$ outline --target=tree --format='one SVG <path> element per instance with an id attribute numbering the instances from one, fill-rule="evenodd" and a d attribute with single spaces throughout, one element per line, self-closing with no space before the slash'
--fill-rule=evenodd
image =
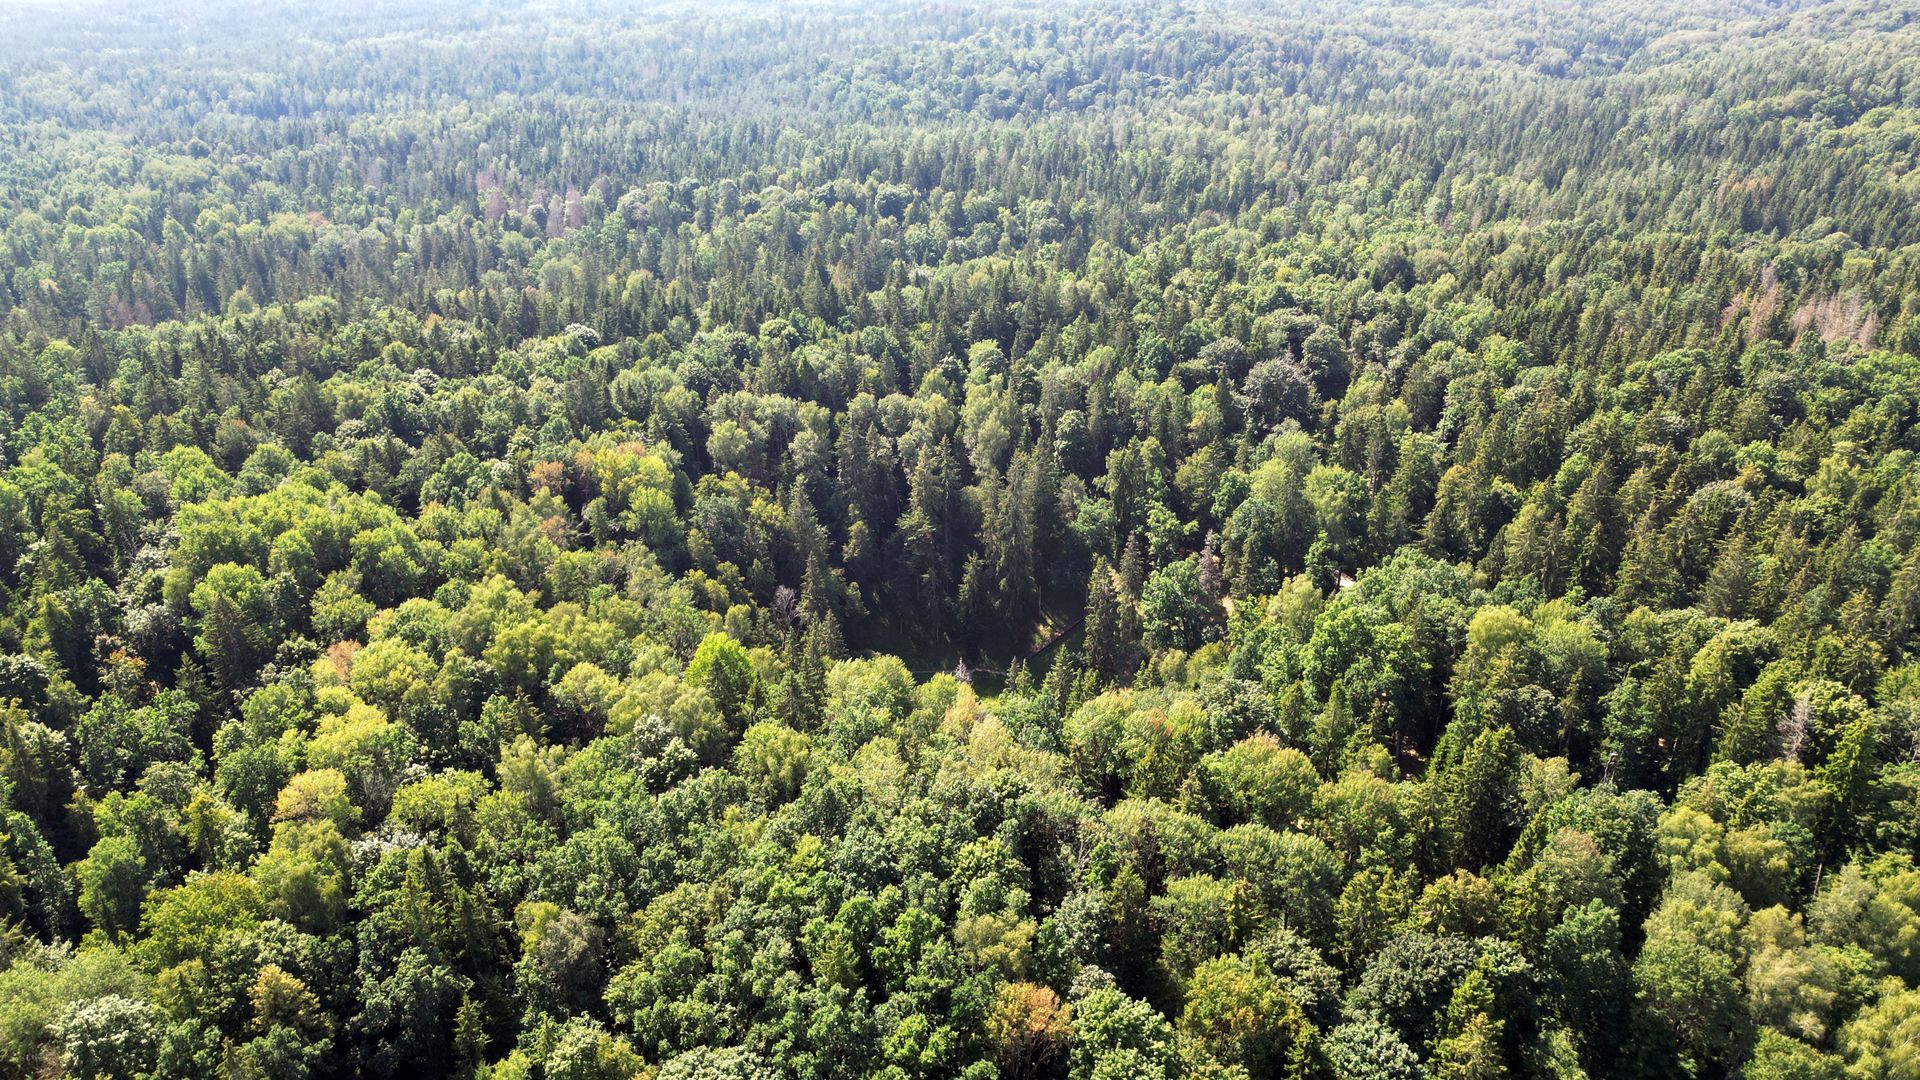
<path id="1" fill-rule="evenodd" d="M 1762 1028 L 1758 1035 L 1752 1056 L 1746 1067 L 1746 1074 L 1756 1080 L 1842 1080 L 1845 1074 L 1843 1061 L 1772 1029 Z"/>
<path id="2" fill-rule="evenodd" d="M 1693 1068 L 1705 1067 L 1733 1053 L 1745 1013 L 1741 992 L 1741 975 L 1746 959 L 1741 930 L 1746 916 L 1745 905 L 1728 889 L 1693 873 L 1676 877 L 1660 907 L 1647 919 L 1646 942 L 1632 968 L 1636 1008 L 1671 1044 L 1678 1060 Z"/>
<path id="3" fill-rule="evenodd" d="M 158 1010 L 147 1002 L 118 995 L 107 995 L 75 1007 L 59 1026 L 59 1037 L 64 1053 L 64 1067 L 69 1075 L 86 1078 L 134 1076 L 147 1073 L 156 1064 L 164 1021 Z"/>
<path id="4" fill-rule="evenodd" d="M 1920 971 L 1920 872 L 1903 856 L 1888 856 L 1866 866 L 1854 862 L 1829 875 L 1824 888 L 1809 907 L 1810 938 L 1818 945 L 1856 948 L 1868 958 L 1874 974 L 1891 973 L 1908 982 Z"/>
<path id="5" fill-rule="evenodd" d="M 1392 1028 L 1409 1047 L 1428 1047 L 1454 991 L 1476 962 L 1470 946 L 1464 940 L 1411 932 L 1397 935 L 1381 949 L 1368 964 L 1348 998 L 1348 1011 L 1357 1017 L 1371 1017 Z"/>
<path id="6" fill-rule="evenodd" d="M 1312 1031 L 1295 1003 L 1287 997 L 1274 976 L 1237 954 L 1213 958 L 1195 969 L 1187 985 L 1186 1000 L 1179 1021 L 1180 1032 L 1200 1041 L 1214 1058 L 1224 1064 L 1238 1064 L 1254 1077 L 1278 1077 L 1287 1074 L 1289 1065 L 1307 1053 L 1312 1043 Z"/>
<path id="7" fill-rule="evenodd" d="M 758 678 L 751 659 L 737 641 L 723 633 L 714 633 L 703 639 L 687 666 L 685 678 L 688 685 L 705 690 L 731 729 L 737 732 L 744 729 L 754 706 L 758 685 Z"/>
<path id="8" fill-rule="evenodd" d="M 1888 1080 L 1912 1080 L 1920 1075 L 1920 1056 L 1916 1056 L 1915 1047 L 1920 1044 L 1920 991 L 1909 990 L 1890 991 L 1871 1007 L 1864 1009 L 1840 1031 L 1837 1041 L 1840 1052 L 1846 1061 L 1848 1077 L 1884 1077 Z"/>
<path id="9" fill-rule="evenodd" d="M 365 973 L 355 995 L 363 1006 L 351 1022 L 350 1031 L 366 1068 L 377 1076 L 399 1075 L 416 1070 L 441 1072 L 451 1067 L 453 1019 L 467 989 L 463 978 L 416 947 L 403 950 L 389 974 Z"/>
<path id="10" fill-rule="evenodd" d="M 1627 996 L 1629 972 L 1622 951 L 1619 912 L 1596 898 L 1566 912 L 1559 924 L 1546 933 L 1543 968 L 1548 975 L 1548 994 L 1555 1010 L 1578 1035 L 1583 1060 L 1593 1062 L 1609 1060 L 1615 1049 L 1607 1044 L 1611 1035 L 1619 1030 Z"/>
<path id="11" fill-rule="evenodd" d="M 1484 954 L 1453 993 L 1433 1051 L 1431 1073 L 1449 1080 L 1492 1080 L 1510 1075 L 1503 1057 L 1501 1042 L 1505 1023 L 1491 1015 L 1496 1006 L 1487 958 Z"/>
<path id="12" fill-rule="evenodd" d="M 811 741 L 806 735 L 783 725 L 763 722 L 748 728 L 733 752 L 738 772 L 752 781 L 771 804 L 789 800 L 798 794 L 807 776 L 812 758 Z"/>
<path id="13" fill-rule="evenodd" d="M 173 690 L 157 694 L 151 703 L 137 708 L 115 695 L 104 695 L 75 723 L 74 738 L 83 774 L 102 791 L 126 784 L 158 762 L 189 760 L 193 754 L 192 735 L 198 709 L 185 694 Z"/>
<path id="14" fill-rule="evenodd" d="M 1346 346 L 1330 326 L 1321 324 L 1308 335 L 1300 347 L 1302 364 L 1323 397 L 1336 397 L 1344 390 L 1351 373 L 1351 362 Z"/>
<path id="15" fill-rule="evenodd" d="M 182 884 L 150 894 L 144 907 L 138 953 L 156 968 L 163 969 L 209 956 L 221 941 L 231 935 L 244 932 L 256 925 L 263 915 L 264 906 L 260 891 L 253 881 L 241 875 L 228 872 L 191 874 Z"/>
<path id="16" fill-rule="evenodd" d="M 1454 849 L 1455 866 L 1471 868 L 1485 866 L 1504 859 L 1519 830 L 1517 789 L 1520 752 L 1512 732 L 1504 727 L 1481 732 L 1466 749 L 1457 766 L 1444 774 L 1440 782 L 1448 816 L 1449 832 L 1457 838 Z"/>
<path id="17" fill-rule="evenodd" d="M 104 838 L 96 844 L 76 871 L 80 886 L 79 901 L 81 912 L 92 924 L 113 938 L 118 939 L 138 928 L 141 908 L 151 881 L 151 869 L 138 841 L 133 836 L 119 835 Z"/>
<path id="18" fill-rule="evenodd" d="M 1278 830 L 1294 827 L 1308 817 L 1321 781 L 1310 760 L 1299 750 L 1284 746 L 1270 733 L 1255 733 L 1228 749 L 1202 759 L 1200 772 L 1218 800 L 1235 819 L 1260 822 Z"/>
<path id="19" fill-rule="evenodd" d="M 1008 983 L 1000 989 L 988 1022 L 988 1033 L 998 1047 L 1000 1075 L 1015 1078 L 1045 1076 L 1064 1060 L 1073 1035 L 1071 1006 L 1062 1003 L 1051 989 L 1030 983 Z"/>
<path id="20" fill-rule="evenodd" d="M 663 1063 L 657 1076 L 662 1080 L 770 1080 L 779 1075 L 775 1068 L 760 1056 L 747 1048 L 736 1047 L 722 1049 L 700 1048 L 678 1055 Z M 611 1078 L 644 1075 L 642 1062 L 631 1063 L 632 1072 L 604 1072 L 582 1073 L 582 1077 Z"/>
<path id="21" fill-rule="evenodd" d="M 1212 639 L 1217 633 L 1215 610 L 1201 589 L 1198 562 L 1189 557 L 1152 572 L 1141 591 L 1142 624 L 1147 645 L 1156 650 L 1172 649 L 1191 650 Z"/>
<path id="22" fill-rule="evenodd" d="M 1126 1075 L 1146 1077 L 1172 1077 L 1180 1073 L 1175 1032 L 1172 1026 L 1149 1005 L 1110 987 L 1101 987 L 1073 1001 L 1076 1037 L 1069 1055 L 1069 1075 L 1075 1080 L 1089 1080 Z"/>
<path id="23" fill-rule="evenodd" d="M 1747 974 L 1748 1010 L 1754 1022 L 1812 1042 L 1820 1042 L 1828 1035 L 1830 1015 L 1840 995 L 1844 968 L 1839 957 L 1825 948 L 1809 947 L 1801 918 L 1778 905 L 1755 913 L 1746 927 L 1750 956 Z"/>
<path id="24" fill-rule="evenodd" d="M 1103 681 L 1116 681 L 1130 673 L 1129 657 L 1133 648 L 1125 632 L 1131 620 L 1126 617 L 1125 603 L 1116 586 L 1112 569 L 1104 557 L 1096 557 L 1087 588 L 1087 604 L 1084 625 L 1088 667 Z"/>
<path id="25" fill-rule="evenodd" d="M 195 650 L 208 664 L 219 686 L 233 690 L 248 683 L 268 655 L 277 633 L 265 578 L 252 566 L 223 563 L 211 568 L 190 595 Z"/>
<path id="26" fill-rule="evenodd" d="M 251 874 L 259 884 L 270 910 L 278 917 L 306 931 L 324 935 L 338 929 L 344 921 L 346 913 L 349 852 L 338 825 L 334 820 L 302 821 L 284 821 L 276 827 L 271 847 L 256 863 Z"/>
<path id="27" fill-rule="evenodd" d="M 1424 1075 L 1418 1057 L 1400 1038 L 1392 1028 L 1373 1018 L 1362 1018 L 1333 1028 L 1322 1042 L 1324 1055 L 1336 1075 L 1357 1080 L 1417 1080 Z"/>
<path id="28" fill-rule="evenodd" d="M 534 901 L 521 906 L 516 919 L 521 929 L 522 957 L 514 972 L 522 1000 L 527 1001 L 529 1010 L 565 1016 L 580 1013 L 601 995 L 605 980 L 605 934 L 598 925 L 580 914 L 547 902 Z"/>

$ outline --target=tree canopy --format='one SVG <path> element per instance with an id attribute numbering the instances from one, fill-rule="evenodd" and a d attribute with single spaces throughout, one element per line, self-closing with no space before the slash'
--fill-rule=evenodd
<path id="1" fill-rule="evenodd" d="M 1516 5 L 1260 2 L 638 4 L 54 5 L 27 0 L 0 14 L 0 1077 L 919 1078 L 1871 1078 L 1920 1076 L 1920 15 L 1900 0 Z"/>

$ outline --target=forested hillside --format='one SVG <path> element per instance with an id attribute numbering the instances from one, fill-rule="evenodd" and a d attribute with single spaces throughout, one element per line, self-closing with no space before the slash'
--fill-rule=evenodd
<path id="1" fill-rule="evenodd" d="M 0 1077 L 253 1077 L 1491 1080 L 1502 1078 L 1920 1079 L 1920 5 L 1911 0 L 1475 3 L 1044 2 L 131 4 L 0 7 Z"/>

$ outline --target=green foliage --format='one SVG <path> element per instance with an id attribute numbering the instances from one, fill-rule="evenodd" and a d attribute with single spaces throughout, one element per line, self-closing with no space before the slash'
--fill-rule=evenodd
<path id="1" fill-rule="evenodd" d="M 0 1077 L 1093 1078 L 1894 1077 L 1913 1075 L 1920 939 L 1920 205 L 1915 23 L 1899 5 L 1813 0 L 1760 19 L 1748 4 L 1430 5 L 682 5 L 631 12 L 444 4 L 258 9 L 221 0 L 193 9 L 20 7 L 0 41 L 0 755 Z"/>

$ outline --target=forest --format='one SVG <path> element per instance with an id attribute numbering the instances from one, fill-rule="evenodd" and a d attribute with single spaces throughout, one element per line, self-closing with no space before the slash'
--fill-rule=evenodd
<path id="1" fill-rule="evenodd" d="M 0 8 L 0 1079 L 421 1077 L 467 1080 L 1654 1080 L 1920 1080 L 1920 3 L 1915 0 L 1391 0 L 827 0 L 541 3 L 15 0 Z"/>

